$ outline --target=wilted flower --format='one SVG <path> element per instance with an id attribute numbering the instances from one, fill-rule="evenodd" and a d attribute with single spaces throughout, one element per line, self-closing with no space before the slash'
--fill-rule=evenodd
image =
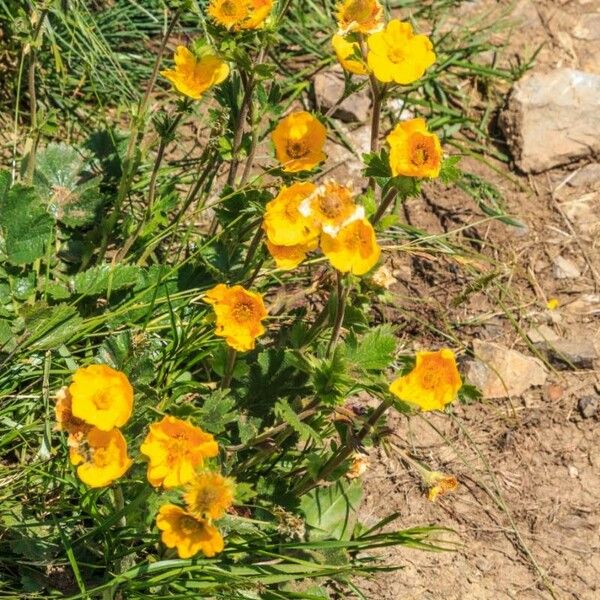
<path id="1" fill-rule="evenodd" d="M 366 75 L 368 72 L 367 66 L 363 60 L 356 55 L 361 56 L 360 48 L 358 43 L 349 41 L 344 37 L 337 34 L 332 37 L 332 45 L 339 62 L 344 69 L 349 72 L 360 75 Z"/>
<path id="2" fill-rule="evenodd" d="M 232 479 L 225 477 L 218 473 L 205 471 L 197 474 L 195 478 L 189 483 L 184 499 L 190 513 L 198 517 L 210 519 L 218 519 L 224 515 L 227 510 L 233 503 L 235 487 Z"/>
<path id="3" fill-rule="evenodd" d="M 462 383 L 457 367 L 454 353 L 449 348 L 433 352 L 416 352 L 416 367 L 406 375 L 395 380 L 390 386 L 390 391 L 403 401 L 416 405 L 423 411 L 443 410 L 446 405 L 454 401 Z"/>
<path id="4" fill-rule="evenodd" d="M 133 389 L 125 374 L 106 365 L 97 364 L 77 369 L 73 375 L 73 381 L 67 390 L 70 396 L 72 416 L 82 420 L 104 431 L 109 431 L 114 427 L 121 427 L 128 421 L 131 415 L 133 404 Z"/>
<path id="5" fill-rule="evenodd" d="M 389 289 L 397 281 L 393 274 L 387 265 L 384 264 L 377 269 L 373 274 L 371 278 L 372 282 L 381 287 L 385 289 Z"/>
<path id="6" fill-rule="evenodd" d="M 262 297 L 259 293 L 251 292 L 238 285 L 230 287 L 223 284 L 219 284 L 206 293 L 205 300 L 213 306 L 216 317 L 216 335 L 224 337 L 227 344 L 238 351 L 248 351 L 254 349 L 256 338 L 266 332 L 262 322 L 268 314 L 263 302 Z"/>
<path id="7" fill-rule="evenodd" d="M 203 464 L 204 459 L 216 456 L 218 452 L 218 445 L 212 435 L 189 423 L 171 416 L 165 416 L 161 421 L 150 425 L 150 430 L 140 448 L 141 452 L 148 457 L 149 461 L 147 475 L 148 481 L 155 487 L 162 485 L 166 488 L 181 486 L 191 481 L 196 474 L 196 469 Z"/>
<path id="8" fill-rule="evenodd" d="M 390 168 L 394 176 L 421 177 L 434 178 L 438 176 L 441 168 L 442 156 L 441 144 L 437 135 L 429 132 L 425 120 L 421 118 L 417 118 L 400 122 L 388 136 L 387 141 L 390 147 Z"/>
<path id="9" fill-rule="evenodd" d="M 229 66 L 219 57 L 210 53 L 206 53 L 198 58 L 184 46 L 177 46 L 174 57 L 175 69 L 162 71 L 161 74 L 170 81 L 179 92 L 193 99 L 198 99 L 211 87 L 217 85 L 226 79 L 229 74 Z"/>
<path id="10" fill-rule="evenodd" d="M 367 40 L 369 51 L 367 57 L 368 66 L 379 81 L 386 83 L 393 82 L 404 85 L 409 84 L 422 77 L 426 69 L 434 63 L 436 58 L 431 41 L 424 35 L 414 35 L 411 24 L 397 20 L 392 20 L 387 25 L 384 31 L 373 33 Z"/>
<path id="11" fill-rule="evenodd" d="M 370 222 L 365 219 L 350 222 L 342 228 L 334 238 L 324 233 L 321 239 L 321 249 L 334 267 L 339 271 L 344 273 L 349 272 L 355 275 L 362 275 L 370 270 L 377 262 L 381 253 L 374 230 Z"/>
<path id="12" fill-rule="evenodd" d="M 347 472 L 346 477 L 350 479 L 354 479 L 359 477 L 367 471 L 369 462 L 367 456 L 361 453 L 355 453 L 352 458 L 352 462 L 350 468 Z"/>
<path id="13" fill-rule="evenodd" d="M 424 482 L 428 487 L 427 497 L 429 501 L 434 502 L 436 501 L 438 497 L 454 491 L 458 488 L 458 482 L 455 476 L 446 474 L 438 471 L 428 471 L 422 474 Z"/>
<path id="14" fill-rule="evenodd" d="M 370 33 L 380 28 L 383 11 L 382 5 L 376 0 L 343 0 L 338 6 L 336 15 L 340 33 L 344 34 L 352 31 L 356 31 L 362 33 Z"/>
<path id="15" fill-rule="evenodd" d="M 56 395 L 55 414 L 56 420 L 55 431 L 64 431 L 68 433 L 68 445 L 71 447 L 78 445 L 91 428 L 91 426 L 80 419 L 72 415 L 72 398 L 66 386 L 57 391 Z"/>
<path id="16" fill-rule="evenodd" d="M 162 531 L 161 538 L 164 544 L 170 548 L 176 548 L 180 558 L 184 559 L 194 557 L 200 550 L 206 557 L 211 557 L 223 550 L 224 546 L 223 538 L 217 528 L 212 525 L 206 520 L 190 514 L 180 507 L 173 504 L 166 504 L 160 507 L 156 520 L 157 527 Z"/>
<path id="17" fill-rule="evenodd" d="M 326 158 L 323 148 L 326 138 L 326 129 L 322 123 L 311 114 L 305 111 L 300 111 L 291 114 L 279 122 L 272 134 L 277 159 L 282 165 L 284 172 L 295 172 L 313 169 Z"/>
<path id="18" fill-rule="evenodd" d="M 70 462 L 77 467 L 77 473 L 82 482 L 94 488 L 106 486 L 122 476 L 131 467 L 132 461 L 127 454 L 127 445 L 125 439 L 119 430 L 115 428 L 109 431 L 103 431 L 93 426 L 78 444 L 70 447 Z"/>

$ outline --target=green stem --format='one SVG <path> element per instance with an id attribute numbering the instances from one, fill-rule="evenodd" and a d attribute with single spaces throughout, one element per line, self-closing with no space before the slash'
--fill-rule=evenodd
<path id="1" fill-rule="evenodd" d="M 234 371 L 237 354 L 236 350 L 228 346 L 227 359 L 224 373 L 223 378 L 221 382 L 220 389 L 228 389 L 230 386 L 232 378 Z"/>
<path id="2" fill-rule="evenodd" d="M 397 194 L 397 190 L 392 188 L 381 202 L 378 207 L 374 215 L 371 220 L 373 225 L 374 225 L 379 221 L 395 198 Z"/>
<path id="3" fill-rule="evenodd" d="M 345 314 L 346 302 L 350 288 L 350 285 L 344 285 L 343 276 L 342 272 L 336 271 L 337 295 L 337 302 L 335 319 L 330 340 L 326 352 L 326 357 L 329 357 L 331 353 L 335 348 L 339 339 Z"/>

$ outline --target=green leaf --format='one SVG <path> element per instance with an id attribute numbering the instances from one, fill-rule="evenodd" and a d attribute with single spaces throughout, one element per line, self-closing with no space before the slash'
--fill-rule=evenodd
<path id="1" fill-rule="evenodd" d="M 305 440 L 312 439 L 317 442 L 321 443 L 321 438 L 318 432 L 302 421 L 300 419 L 296 413 L 285 399 L 279 399 L 274 408 L 274 412 L 277 417 L 289 424 L 300 437 L 301 440 Z"/>
<path id="2" fill-rule="evenodd" d="M 310 541 L 329 539 L 341 540 L 350 539 L 356 522 L 356 514 L 362 498 L 362 487 L 360 481 L 355 480 L 350 483 L 343 481 L 338 481 L 333 485 L 323 488 L 317 488 L 304 495 L 301 500 L 301 509 L 304 514 L 306 523 L 310 527 L 309 536 Z"/>
<path id="3" fill-rule="evenodd" d="M 216 435 L 224 431 L 227 424 L 238 420 L 238 413 L 234 410 L 236 403 L 234 398 L 230 396 L 228 390 L 217 390 L 208 396 L 198 413 L 198 417 L 203 428 L 209 432 Z"/>
<path id="4" fill-rule="evenodd" d="M 453 155 L 444 159 L 441 166 L 439 177 L 442 182 L 446 184 L 457 182 L 461 178 L 462 174 L 461 170 L 457 166 L 462 157 L 457 155 Z"/>
<path id="5" fill-rule="evenodd" d="M 344 355 L 344 352 L 339 345 L 330 359 L 311 359 L 312 367 L 313 371 L 312 376 L 312 380 L 317 397 L 324 403 L 333 404 L 343 403 L 346 397 L 348 390 L 352 387 L 353 381 L 348 372 L 348 365 Z"/>
<path id="6" fill-rule="evenodd" d="M 47 203 L 49 211 L 54 215 L 56 219 L 69 227 L 78 227 L 92 224 L 96 219 L 100 207 L 103 201 L 102 195 L 98 187 L 102 177 L 92 177 L 84 172 L 84 161 L 77 150 L 65 144 L 50 143 L 45 149 L 38 152 L 36 156 L 36 166 L 34 174 L 34 184 L 43 201 Z"/>
<path id="7" fill-rule="evenodd" d="M 346 343 L 346 359 L 355 366 L 366 371 L 381 371 L 389 367 L 394 358 L 396 347 L 396 339 L 391 325 L 385 324 L 371 330 L 367 333 L 359 337 L 353 333 L 348 336 Z"/>
<path id="8" fill-rule="evenodd" d="M 70 340 L 79 330 L 83 321 L 75 307 L 64 304 L 50 306 L 43 302 L 39 302 L 31 306 L 27 306 L 20 312 L 24 320 L 26 329 L 30 334 L 29 340 L 35 350 L 53 349 Z"/>
<path id="9" fill-rule="evenodd" d="M 139 284 L 143 281 L 143 272 L 141 268 L 133 265 L 129 265 L 117 264 L 113 266 L 105 263 L 78 274 L 73 278 L 73 285 L 76 293 L 85 296 L 93 296 L 103 294 L 110 290 L 113 291 L 129 287 L 133 287 Z"/>
<path id="10" fill-rule="evenodd" d="M 5 242 L 5 249 L 9 263 L 16 265 L 22 265 L 31 263 L 45 255 L 47 245 L 50 243 L 53 229 L 53 219 L 43 206 L 36 192 L 33 188 L 17 184 L 10 189 L 9 193 L 0 194 L 0 225 Z M 0 184 L 5 186 L 6 182 Z"/>

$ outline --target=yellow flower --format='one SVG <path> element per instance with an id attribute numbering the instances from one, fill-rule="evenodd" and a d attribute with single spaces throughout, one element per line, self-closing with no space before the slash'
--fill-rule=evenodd
<path id="1" fill-rule="evenodd" d="M 454 353 L 449 348 L 433 352 L 417 352 L 415 368 L 406 375 L 395 380 L 390 386 L 390 391 L 403 401 L 416 405 L 423 411 L 443 410 L 446 405 L 454 401 L 462 383 L 457 367 Z"/>
<path id="2" fill-rule="evenodd" d="M 556 298 L 551 298 L 547 301 L 546 308 L 549 310 L 555 310 L 559 307 L 560 303 L 558 299 Z"/>
<path id="3" fill-rule="evenodd" d="M 349 479 L 355 479 L 361 476 L 367 471 L 369 463 L 368 457 L 363 454 L 357 452 L 353 455 L 351 464 L 350 468 L 346 473 L 346 477 Z"/>
<path id="4" fill-rule="evenodd" d="M 195 479 L 191 482 L 184 496 L 184 500 L 190 513 L 197 517 L 209 519 L 217 519 L 221 518 L 233 503 L 234 495 L 234 482 L 229 478 L 224 477 L 218 473 L 204 472 L 197 475 Z"/>
<path id="5" fill-rule="evenodd" d="M 220 83 L 226 79 L 229 74 L 229 65 L 216 55 L 207 53 L 198 59 L 185 46 L 177 46 L 174 57 L 176 69 L 161 71 L 161 75 L 168 79 L 179 92 L 193 99 L 198 99 L 211 87 Z"/>
<path id="6" fill-rule="evenodd" d="M 347 186 L 341 185 L 333 181 L 329 181 L 318 187 L 311 195 L 300 203 L 298 210 L 304 216 L 311 219 L 318 224 L 323 232 L 334 237 L 342 227 L 355 220 L 364 218 L 364 207 L 356 205 L 352 192 Z"/>
<path id="7" fill-rule="evenodd" d="M 326 138 L 326 129 L 320 121 L 311 114 L 305 111 L 300 111 L 291 114 L 279 122 L 272 134 L 277 159 L 282 165 L 285 172 L 295 172 L 313 169 L 326 158 L 323 148 Z"/>
<path id="8" fill-rule="evenodd" d="M 332 37 L 332 44 L 338 60 L 342 67 L 349 72 L 360 75 L 366 75 L 368 71 L 366 64 L 361 60 L 355 57 L 356 55 L 360 56 L 360 48 L 358 43 L 347 41 L 347 39 L 337 34 Z"/>
<path id="9" fill-rule="evenodd" d="M 275 198 L 266 205 L 263 227 L 271 244 L 290 246 L 305 244 L 319 235 L 319 230 L 313 219 L 309 219 L 300 213 L 299 208 L 300 204 L 314 192 L 316 187 L 312 182 L 299 182 L 287 187 L 283 187 Z"/>
<path id="10" fill-rule="evenodd" d="M 55 431 L 64 431 L 68 433 L 68 446 L 73 447 L 79 444 L 92 427 L 82 420 L 73 416 L 72 411 L 72 398 L 66 386 L 57 391 L 56 396 L 55 412 L 56 420 Z"/>
<path id="11" fill-rule="evenodd" d="M 87 367 L 77 369 L 73 376 L 73 381 L 68 390 L 71 397 L 71 407 L 73 416 L 104 431 L 109 431 L 114 427 L 121 427 L 127 422 L 131 415 L 133 404 L 133 390 L 125 374 L 106 365 L 91 365 Z"/>
<path id="12" fill-rule="evenodd" d="M 267 247 L 276 264 L 277 268 L 285 270 L 291 270 L 298 266 L 305 258 L 308 252 L 316 249 L 318 244 L 317 239 L 307 244 L 302 244 L 290 246 L 278 245 L 274 244 L 267 238 Z"/>
<path id="13" fill-rule="evenodd" d="M 337 19 L 340 33 L 344 34 L 351 31 L 355 31 L 363 33 L 369 33 L 378 29 L 381 25 L 381 21 L 383 14 L 383 9 L 378 0 L 344 0 L 337 6 Z"/>
<path id="14" fill-rule="evenodd" d="M 132 463 L 127 454 L 127 445 L 125 439 L 119 430 L 115 428 L 109 431 L 102 431 L 94 426 L 80 443 L 70 448 L 70 462 L 77 467 L 77 473 L 82 482 L 93 488 L 106 486 L 122 476 L 128 470 Z"/>
<path id="15" fill-rule="evenodd" d="M 393 176 L 422 177 L 434 178 L 439 175 L 442 159 L 442 151 L 439 139 L 435 134 L 428 132 L 426 122 L 421 117 L 400 122 L 388 136 L 387 141 L 390 147 L 390 165 Z"/>
<path id="16" fill-rule="evenodd" d="M 223 539 L 218 529 L 205 520 L 195 517 L 180 507 L 173 504 L 166 504 L 160 507 L 156 520 L 157 527 L 162 531 L 161 538 L 164 544 L 170 548 L 177 548 L 178 556 L 183 559 L 191 558 L 201 551 L 206 557 L 211 557 L 223 550 L 224 546 Z"/>
<path id="17" fill-rule="evenodd" d="M 156 487 L 163 485 L 166 489 L 186 484 L 194 478 L 196 472 L 196 468 L 202 465 L 205 458 L 213 457 L 218 454 L 218 445 L 212 435 L 186 422 L 171 416 L 165 416 L 161 421 L 150 425 L 150 430 L 140 448 L 141 452 L 149 458 L 147 477 L 150 484 Z"/>
<path id="18" fill-rule="evenodd" d="M 430 471 L 422 477 L 428 487 L 427 497 L 430 502 L 435 502 L 439 496 L 455 491 L 459 485 L 456 477 L 437 471 Z"/>
<path id="19" fill-rule="evenodd" d="M 413 82 L 422 77 L 426 69 L 434 63 L 436 58 L 431 41 L 424 35 L 414 35 L 411 24 L 392 19 L 387 25 L 384 31 L 373 33 L 367 40 L 369 51 L 367 57 L 368 66 L 378 80 L 385 83 L 394 82 L 405 85 Z"/>
<path id="20" fill-rule="evenodd" d="M 211 0 L 207 9 L 208 15 L 218 24 L 229 29 L 239 29 L 242 24 L 249 16 L 249 4 L 248 0 Z"/>
<path id="21" fill-rule="evenodd" d="M 248 10 L 249 14 L 246 20 L 242 23 L 241 28 L 244 29 L 256 29 L 262 26 L 264 22 L 271 13 L 273 5 L 273 0 L 250 0 Z"/>
<path id="22" fill-rule="evenodd" d="M 355 275 L 361 275 L 369 271 L 377 262 L 381 254 L 381 250 L 377 243 L 375 232 L 369 221 L 364 218 L 350 223 L 341 229 L 335 238 L 323 233 L 321 240 L 321 249 L 332 265 L 340 272 L 349 272 Z"/>
<path id="23" fill-rule="evenodd" d="M 265 329 L 261 322 L 268 314 L 260 294 L 246 290 L 240 285 L 229 287 L 223 284 L 219 284 L 206 293 L 205 301 L 213 306 L 216 317 L 216 335 L 224 337 L 227 344 L 236 350 L 244 352 L 255 348 L 255 339 L 264 333 Z"/>

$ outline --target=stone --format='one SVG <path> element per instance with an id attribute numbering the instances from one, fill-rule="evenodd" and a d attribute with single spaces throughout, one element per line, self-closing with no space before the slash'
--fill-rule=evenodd
<path id="1" fill-rule="evenodd" d="M 355 92 L 339 103 L 344 93 L 345 87 L 345 80 L 342 70 L 334 69 L 318 73 L 313 80 L 316 104 L 320 111 L 326 113 L 333 109 L 332 116 L 346 122 L 365 122 L 369 119 L 371 102 L 368 87 Z"/>
<path id="2" fill-rule="evenodd" d="M 587 13 L 582 15 L 573 29 L 571 33 L 574 38 L 585 41 L 596 41 L 600 40 L 600 12 L 593 13 Z"/>
<path id="3" fill-rule="evenodd" d="M 580 335 L 574 335 L 568 338 L 555 340 L 536 345 L 547 354 L 549 360 L 556 368 L 564 370 L 573 369 L 594 369 L 594 361 L 599 357 L 595 346 L 594 339 L 581 330 Z"/>
<path id="4" fill-rule="evenodd" d="M 525 173 L 536 173 L 600 152 L 600 75 L 562 67 L 547 73 L 533 72 L 515 84 L 509 98 L 506 109 L 502 112 L 499 122 L 507 140 L 517 167 Z"/>
<path id="5" fill-rule="evenodd" d="M 581 273 L 576 263 L 571 260 L 558 255 L 553 261 L 553 272 L 556 279 L 574 279 L 580 277 Z"/>
<path id="6" fill-rule="evenodd" d="M 580 197 L 561 203 L 561 207 L 564 213 L 580 233 L 589 236 L 596 236 L 600 235 L 600 218 L 597 217 L 600 213 L 600 194 L 594 192 L 590 192 Z M 597 185 L 600 189 L 600 180 Z"/>
<path id="7" fill-rule="evenodd" d="M 600 294 L 588 293 L 580 296 L 573 301 L 565 305 L 565 310 L 573 315 L 586 316 L 600 315 Z"/>
<path id="8" fill-rule="evenodd" d="M 543 343 L 547 341 L 552 341 L 558 339 L 559 337 L 551 327 L 545 324 L 540 325 L 532 328 L 527 332 L 527 336 L 530 341 L 534 344 Z"/>
<path id="9" fill-rule="evenodd" d="M 369 125 L 362 125 L 353 129 L 349 126 L 340 124 L 339 128 L 349 145 L 355 151 L 353 152 L 346 147 L 332 140 L 327 140 L 324 150 L 328 158 L 328 164 L 331 165 L 327 175 L 344 184 L 351 183 L 356 191 L 360 189 L 360 182 L 364 178 L 362 173 L 364 168 L 364 164 L 361 159 L 362 154 L 369 152 L 370 146 L 370 136 L 371 134 Z"/>
<path id="10" fill-rule="evenodd" d="M 600 184 L 600 163 L 590 163 L 580 169 L 568 180 L 567 185 L 571 187 L 583 187 Z"/>
<path id="11" fill-rule="evenodd" d="M 543 385 L 549 373 L 541 360 L 523 354 L 519 352 L 494 343 L 474 339 L 473 348 L 476 359 L 467 365 L 467 380 L 481 390 L 484 398 L 502 398 L 521 395 L 531 387 Z"/>
<path id="12" fill-rule="evenodd" d="M 585 396 L 580 398 L 578 402 L 578 408 L 580 413 L 583 418 L 589 418 L 593 417 L 598 414 L 598 411 L 600 407 L 600 397 L 596 396 Z"/>

